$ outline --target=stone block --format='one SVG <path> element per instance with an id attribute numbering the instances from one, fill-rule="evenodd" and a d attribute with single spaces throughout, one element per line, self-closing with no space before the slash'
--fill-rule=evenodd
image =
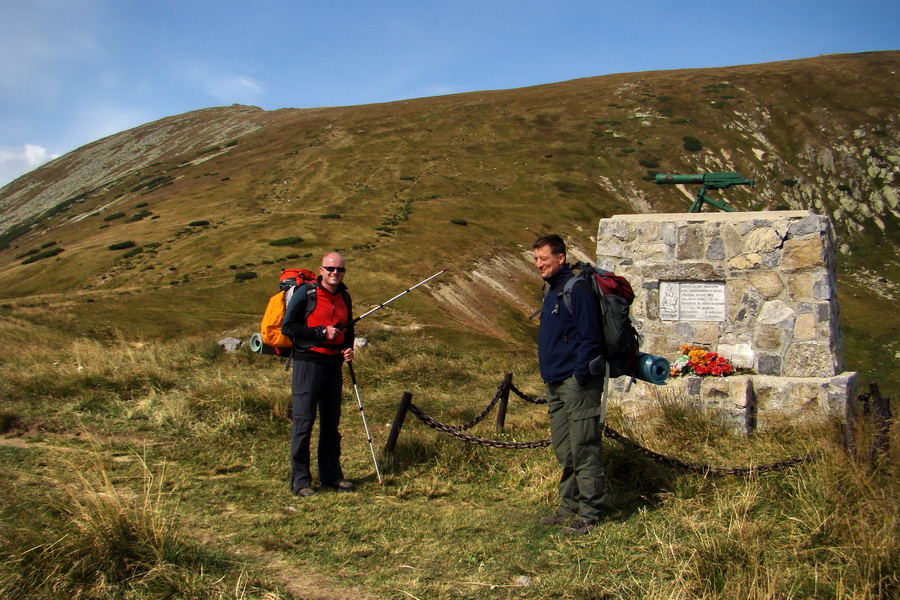
<path id="1" fill-rule="evenodd" d="M 795 239 L 786 241 L 784 245 L 784 255 L 781 264 L 782 270 L 788 273 L 816 268 L 824 268 L 826 264 L 825 257 L 826 257 L 825 250 L 821 238 L 817 237 Z"/>
<path id="2" fill-rule="evenodd" d="M 757 356 L 756 370 L 759 374 L 766 375 L 780 375 L 782 371 L 782 357 L 780 354 L 762 353 L 758 353 Z"/>
<path id="3" fill-rule="evenodd" d="M 753 340 L 755 348 L 759 350 L 781 352 L 785 342 L 784 330 L 778 326 L 772 325 L 760 325 L 755 329 Z"/>
<path id="4" fill-rule="evenodd" d="M 728 261 L 728 265 L 730 269 L 741 271 L 756 269 L 762 265 L 762 256 L 758 252 L 736 256 Z"/>
<path id="5" fill-rule="evenodd" d="M 724 344 L 720 343 L 717 348 L 717 352 L 727 360 L 731 365 L 737 369 L 752 369 L 754 364 L 755 354 L 752 345 L 748 343 Z"/>
<path id="6" fill-rule="evenodd" d="M 810 313 L 798 315 L 794 325 L 793 338 L 799 341 L 806 341 L 818 338 L 817 322 L 814 314 Z"/>
<path id="7" fill-rule="evenodd" d="M 750 272 L 747 277 L 749 281 L 765 299 L 770 300 L 779 297 L 785 287 L 783 279 L 777 272 L 770 271 Z"/>
<path id="8" fill-rule="evenodd" d="M 830 377 L 836 375 L 836 366 L 831 349 L 826 343 L 805 341 L 791 344 L 785 355 L 783 370 L 781 374 L 790 377 Z"/>
<path id="9" fill-rule="evenodd" d="M 792 324 L 796 316 L 796 310 L 782 300 L 773 300 L 764 304 L 756 323 L 763 325 L 783 325 Z"/>
<path id="10" fill-rule="evenodd" d="M 693 227 L 682 227 L 677 229 L 676 259 L 681 260 L 692 260 L 704 258 L 704 237 L 702 232 L 699 228 Z"/>
<path id="11" fill-rule="evenodd" d="M 750 232 L 746 237 L 744 248 L 745 252 L 749 253 L 762 254 L 773 252 L 779 249 L 782 245 L 783 239 L 773 227 L 761 227 Z"/>
<path id="12" fill-rule="evenodd" d="M 804 302 L 813 300 L 816 296 L 814 291 L 816 283 L 820 278 L 814 273 L 802 273 L 791 276 L 788 280 L 787 287 L 789 300 L 797 302 Z"/>

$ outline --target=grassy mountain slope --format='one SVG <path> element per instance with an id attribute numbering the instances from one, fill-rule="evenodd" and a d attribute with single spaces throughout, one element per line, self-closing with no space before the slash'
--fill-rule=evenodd
<path id="1" fill-rule="evenodd" d="M 882 445 L 870 414 L 854 429 L 855 451 L 848 451 L 840 423 L 796 423 L 740 436 L 708 411 L 663 392 L 653 413 L 634 420 L 612 405 L 608 423 L 627 438 L 673 458 L 716 467 L 760 467 L 752 477 L 686 472 L 610 439 L 603 443 L 612 514 L 593 535 L 571 540 L 537 523 L 556 503 L 559 466 L 549 447 L 515 450 L 462 443 L 408 416 L 394 453 L 382 450 L 402 393 L 409 390 L 417 407 L 444 424 L 473 423 L 471 435 L 512 442 L 547 438 L 546 407 L 512 397 L 502 432 L 488 412 L 503 372 L 527 395 L 540 393 L 529 315 L 539 301 L 539 282 L 527 254 L 535 235 L 556 229 L 569 238 L 574 256 L 591 258 L 598 218 L 624 212 L 685 211 L 695 190 L 651 184 L 648 172 L 737 171 L 759 183 L 719 194 L 743 210 L 810 207 L 834 217 L 840 239 L 840 292 L 849 366 L 879 379 L 883 393 L 895 398 L 897 258 L 897 51 L 721 69 L 616 75 L 534 87 L 355 107 L 268 111 L 238 105 L 177 115 L 95 142 L 0 188 L 0 597 L 257 598 L 641 598 L 654 599 L 894 598 L 900 588 L 900 428 Z M 356 307 L 366 309 L 445 267 L 451 271 L 358 324 L 369 343 L 355 361 L 368 427 L 354 414 L 354 390 L 345 385 L 342 462 L 347 476 L 359 483 L 358 493 L 294 498 L 285 486 L 290 376 L 273 357 L 219 350 L 216 339 L 253 332 L 282 265 L 316 266 L 319 255 L 336 247 L 347 255 Z M 770 472 L 764 466 L 804 455 L 812 459 Z M 376 481 L 371 449 L 376 449 L 385 485 Z"/>
<path id="2" fill-rule="evenodd" d="M 849 367 L 882 378 L 895 367 L 900 344 L 900 326 L 883 320 L 895 303 L 900 282 L 898 79 L 899 52 L 881 52 L 712 69 L 620 74 L 512 90 L 471 93 L 364 106 L 267 111 L 243 106 L 213 108 L 171 117 L 99 140 L 46 165 L 0 189 L 0 291 L 7 314 L 25 317 L 38 305 L 54 307 L 60 325 L 74 332 L 131 338 L 215 331 L 251 332 L 282 265 L 314 266 L 320 254 L 337 248 L 346 254 L 352 272 L 348 279 L 362 307 L 378 303 L 442 268 L 452 269 L 424 294 L 415 294 L 373 318 L 374 323 L 424 324 L 457 341 L 463 328 L 514 343 L 530 343 L 534 328 L 524 320 L 539 298 L 539 281 L 524 256 L 536 235 L 556 230 L 569 238 L 575 252 L 592 257 L 597 220 L 621 212 L 685 212 L 695 191 L 651 183 L 654 172 L 736 171 L 758 183 L 716 194 L 741 210 L 808 208 L 834 217 L 842 249 L 839 278 Z M 270 241 L 301 238 L 288 245 L 270 245 Z"/>

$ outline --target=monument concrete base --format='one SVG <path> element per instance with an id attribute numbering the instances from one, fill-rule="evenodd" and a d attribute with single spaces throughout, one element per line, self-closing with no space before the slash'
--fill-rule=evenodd
<path id="1" fill-rule="evenodd" d="M 747 433 L 774 427 L 786 422 L 811 421 L 819 422 L 830 419 L 843 420 L 848 401 L 857 397 L 857 372 L 845 372 L 833 377 L 789 377 L 758 375 L 735 375 L 724 377 L 709 377 L 689 376 L 669 379 L 664 387 L 636 380 L 626 392 L 630 378 L 622 377 L 610 381 L 609 406 L 620 408 L 627 417 L 637 418 L 667 402 L 687 402 L 700 410 L 709 411 L 725 423 Z"/>

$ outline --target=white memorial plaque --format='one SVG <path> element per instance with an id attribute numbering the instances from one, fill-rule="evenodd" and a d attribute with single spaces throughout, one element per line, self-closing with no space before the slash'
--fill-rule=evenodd
<path id="1" fill-rule="evenodd" d="M 664 321 L 726 321 L 725 282 L 674 282 L 660 281 L 659 310 L 660 319 Z"/>

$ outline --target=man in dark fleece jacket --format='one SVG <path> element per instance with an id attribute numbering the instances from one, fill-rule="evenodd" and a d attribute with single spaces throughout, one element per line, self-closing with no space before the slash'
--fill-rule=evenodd
<path id="1" fill-rule="evenodd" d="M 598 301 L 587 285 L 577 284 L 571 287 L 571 313 L 562 298 L 564 284 L 575 275 L 566 261 L 566 245 L 560 236 L 552 234 L 537 239 L 532 246 L 535 264 L 548 287 L 544 300 L 539 333 L 539 359 L 541 376 L 546 385 L 553 448 L 562 470 L 559 486 L 560 504 L 555 514 L 540 519 L 542 525 L 569 524 L 561 531 L 571 535 L 585 534 L 594 528 L 606 510 L 606 486 L 601 454 L 602 424 L 601 417 L 601 395 L 604 374 L 591 374 L 590 363 L 604 352 L 598 309 Z"/>

